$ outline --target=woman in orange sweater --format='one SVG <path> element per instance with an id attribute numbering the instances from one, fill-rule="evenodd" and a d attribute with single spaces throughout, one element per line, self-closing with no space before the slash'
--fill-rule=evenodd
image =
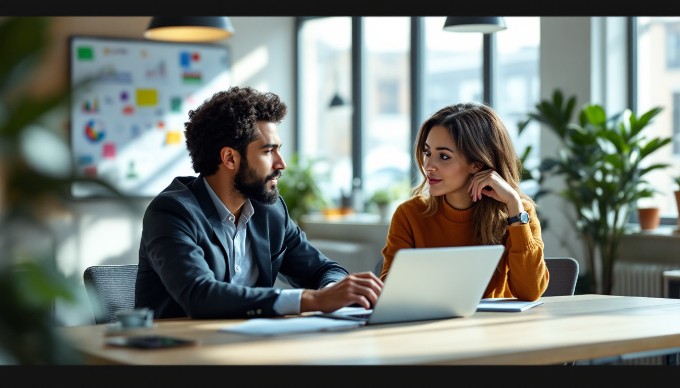
<path id="1" fill-rule="evenodd" d="M 519 189 L 521 164 L 506 128 L 495 111 L 488 106 L 472 103 L 462 103 L 442 108 L 421 125 L 414 149 L 414 159 L 424 180 L 413 190 L 413 197 L 398 206 L 392 218 L 383 252 L 384 259 L 380 279 L 385 280 L 388 275 L 395 253 L 403 248 L 504 244 L 506 248 L 484 294 L 484 298 L 515 297 L 522 300 L 537 300 L 548 286 L 549 274 L 543 258 L 543 244 L 534 201 Z"/>

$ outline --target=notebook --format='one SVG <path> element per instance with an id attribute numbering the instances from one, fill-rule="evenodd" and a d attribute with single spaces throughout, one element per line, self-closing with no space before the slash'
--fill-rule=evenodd
<path id="1" fill-rule="evenodd" d="M 381 294 L 374 307 L 370 310 L 359 307 L 346 307 L 330 313 L 319 314 L 318 316 L 365 321 L 368 325 L 377 324 L 439 319 L 470 316 L 475 312 L 504 251 L 504 245 L 400 249 L 396 253 Z"/>
<path id="2" fill-rule="evenodd" d="M 515 298 L 483 298 L 480 302 L 476 311 L 495 312 L 520 312 L 542 305 L 543 301 L 531 301 L 519 300 Z"/>

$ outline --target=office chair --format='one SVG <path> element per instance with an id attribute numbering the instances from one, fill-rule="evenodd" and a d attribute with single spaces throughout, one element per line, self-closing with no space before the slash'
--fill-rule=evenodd
<path id="1" fill-rule="evenodd" d="M 569 257 L 546 257 L 545 262 L 548 268 L 550 277 L 548 286 L 542 296 L 553 296 L 574 295 L 576 284 L 578 279 L 579 267 L 578 261 Z M 576 365 L 576 361 L 571 361 L 559 365 L 570 366 Z"/>
<path id="2" fill-rule="evenodd" d="M 382 270 L 384 258 L 380 258 L 375 265 L 373 271 L 376 276 L 380 277 Z"/>
<path id="3" fill-rule="evenodd" d="M 550 276 L 549 284 L 542 296 L 551 296 L 574 295 L 576 284 L 578 279 L 579 269 L 579 265 L 578 261 L 570 257 L 546 257 L 545 260 Z"/>
<path id="4" fill-rule="evenodd" d="M 137 271 L 137 264 L 129 264 L 125 265 L 97 265 L 86 268 L 83 275 L 85 287 L 93 309 L 96 324 L 115 322 L 116 320 L 115 315 L 116 311 L 134 309 L 135 305 L 135 286 Z"/>

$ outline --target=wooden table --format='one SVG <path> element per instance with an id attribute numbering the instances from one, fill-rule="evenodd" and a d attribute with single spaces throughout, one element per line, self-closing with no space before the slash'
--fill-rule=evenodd
<path id="1" fill-rule="evenodd" d="M 193 347 L 157 350 L 138 350 L 106 346 L 103 341 L 109 336 L 106 325 L 64 327 L 59 329 L 86 358 L 86 364 L 177 365 L 539 365 L 549 365 L 578 360 L 599 359 L 633 353 L 668 349 L 670 353 L 680 346 L 680 299 L 653 298 L 600 295 L 542 297 L 545 304 L 520 313 L 476 313 L 471 317 L 430 321 L 366 326 L 345 331 L 298 334 L 270 337 L 256 337 L 217 331 L 221 327 L 238 324 L 243 320 L 157 320 L 155 328 L 131 330 L 129 334 L 161 334 L 198 340 L 199 344 Z"/>

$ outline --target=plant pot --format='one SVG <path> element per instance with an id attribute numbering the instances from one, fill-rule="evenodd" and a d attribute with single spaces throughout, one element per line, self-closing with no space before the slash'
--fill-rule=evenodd
<path id="1" fill-rule="evenodd" d="M 638 217 L 641 230 L 653 230 L 657 228 L 660 224 L 659 207 L 649 207 L 647 208 L 638 208 Z"/>
<path id="2" fill-rule="evenodd" d="M 377 205 L 380 217 L 380 220 L 384 222 L 389 220 L 389 213 L 388 215 L 389 207 L 389 203 L 381 203 Z"/>

